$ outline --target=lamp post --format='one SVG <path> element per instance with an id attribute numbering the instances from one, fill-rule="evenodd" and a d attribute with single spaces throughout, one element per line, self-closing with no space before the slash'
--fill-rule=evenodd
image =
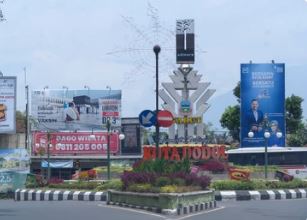
<path id="1" fill-rule="evenodd" d="M 47 133 L 47 164 L 48 162 L 47 167 L 47 182 L 49 183 L 51 171 L 50 173 L 51 170 L 50 169 L 50 151 L 51 139 L 51 135 L 49 131 Z"/>
<path id="2" fill-rule="evenodd" d="M 271 132 L 267 131 L 264 132 L 265 144 L 265 154 L 264 152 L 265 159 L 264 157 L 265 161 L 264 161 L 265 163 L 265 178 L 267 181 L 268 173 L 268 141 L 271 136 Z M 250 131 L 248 134 L 249 139 L 254 137 L 254 132 Z M 277 138 L 281 138 L 282 136 L 282 132 L 278 132 L 280 131 L 276 132 L 276 136 Z"/>
<path id="3" fill-rule="evenodd" d="M 268 162 L 268 154 L 267 150 L 268 146 L 268 139 L 269 139 L 271 135 L 270 132 L 266 131 L 265 133 L 264 131 L 265 143 L 265 178 L 267 181 L 267 176 L 268 176 L 267 172 Z"/>
<path id="4" fill-rule="evenodd" d="M 159 61 L 159 54 L 161 50 L 161 47 L 159 45 L 155 45 L 153 48 L 154 54 L 155 52 L 156 64 L 156 115 L 158 114 L 159 108 Z M 156 130 L 156 155 L 158 155 L 159 151 L 159 126 L 157 121 L 155 126 Z"/>
<path id="5" fill-rule="evenodd" d="M 110 120 L 108 117 L 106 126 L 107 128 L 107 177 L 109 181 L 110 179 L 110 131 L 111 125 Z"/>

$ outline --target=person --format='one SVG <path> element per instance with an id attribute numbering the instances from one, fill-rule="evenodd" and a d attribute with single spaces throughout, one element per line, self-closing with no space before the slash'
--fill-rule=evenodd
<path id="1" fill-rule="evenodd" d="M 255 135 L 259 134 L 263 129 L 263 125 L 264 115 L 262 111 L 260 110 L 259 109 L 259 103 L 257 99 L 252 99 L 251 102 L 251 107 L 248 111 L 246 115 L 246 119 L 249 130 L 250 131 L 254 132 Z"/>
<path id="2" fill-rule="evenodd" d="M 69 102 L 68 104 L 68 108 L 66 110 L 66 117 L 65 121 L 67 122 L 68 121 L 80 120 L 80 116 L 79 113 L 76 108 L 74 102 Z"/>
<path id="3" fill-rule="evenodd" d="M 279 138 L 277 137 L 277 133 L 279 130 L 278 125 L 278 121 L 274 120 L 272 120 L 270 124 L 270 132 L 271 134 L 269 139 L 268 140 L 268 146 L 275 146 L 273 147 L 281 146 L 281 140 L 282 142 L 281 138 Z"/>

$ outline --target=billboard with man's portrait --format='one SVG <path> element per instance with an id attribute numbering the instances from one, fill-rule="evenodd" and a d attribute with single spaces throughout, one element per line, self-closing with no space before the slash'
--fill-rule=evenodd
<path id="1" fill-rule="evenodd" d="M 268 146 L 281 147 L 285 146 L 285 65 L 283 64 L 272 63 L 266 64 L 254 64 L 251 63 L 247 64 L 241 64 L 241 86 L 240 90 L 241 94 L 241 127 L 241 132 L 240 136 L 241 142 L 241 147 L 262 147 L 268 144 Z M 267 131 L 271 133 L 270 137 L 266 140 L 263 133 Z M 283 137 L 278 137 L 277 132 L 281 132 Z"/>

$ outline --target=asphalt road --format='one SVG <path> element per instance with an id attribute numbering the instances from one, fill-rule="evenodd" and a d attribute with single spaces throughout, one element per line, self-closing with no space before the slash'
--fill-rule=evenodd
<path id="1" fill-rule="evenodd" d="M 138 220 L 144 219 L 148 220 L 169 219 L 191 219 L 196 220 L 200 219 L 213 220 L 228 220 L 237 219 L 242 220 L 246 219 L 251 220 L 307 220 L 307 199 L 292 200 L 257 201 L 233 202 L 222 202 L 218 203 L 219 208 L 210 212 L 197 213 L 187 216 L 170 217 L 140 210 L 129 209 L 112 206 L 107 206 L 102 202 L 76 202 L 72 201 L 50 202 L 45 201 L 41 202 L 38 201 L 34 202 L 29 201 L 23 202 L 15 202 L 11 200 L 0 200 L 0 220 L 72 220 L 70 219 L 77 220 L 114 220 Z"/>

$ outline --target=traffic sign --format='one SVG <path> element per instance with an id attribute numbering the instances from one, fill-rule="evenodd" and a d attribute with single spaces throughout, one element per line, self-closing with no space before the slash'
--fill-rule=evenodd
<path id="1" fill-rule="evenodd" d="M 139 115 L 139 120 L 141 125 L 145 127 L 150 127 L 156 124 L 156 114 L 153 112 L 149 110 L 146 110 L 142 111 Z"/>
<path id="2" fill-rule="evenodd" d="M 166 110 L 160 110 L 157 115 L 157 121 L 159 126 L 164 127 L 170 127 L 173 123 L 174 121 L 172 113 Z"/>

